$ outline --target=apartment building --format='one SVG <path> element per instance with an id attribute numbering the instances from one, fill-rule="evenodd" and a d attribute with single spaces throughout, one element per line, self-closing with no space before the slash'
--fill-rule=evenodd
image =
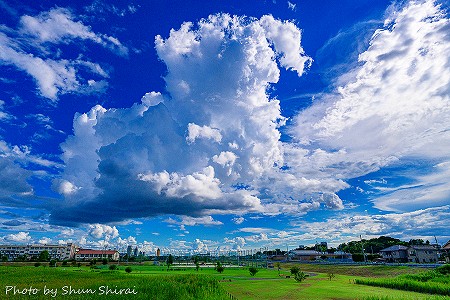
<path id="1" fill-rule="evenodd" d="M 11 261 L 16 259 L 19 257 L 25 257 L 26 259 L 30 259 L 33 257 L 38 257 L 42 251 L 48 251 L 50 259 L 62 260 L 66 260 L 73 259 L 75 256 L 76 247 L 73 243 L 69 243 L 65 245 L 44 245 L 40 244 L 34 245 L 0 245 L 0 255 L 5 256 Z"/>
<path id="2" fill-rule="evenodd" d="M 84 249 L 80 249 L 76 252 L 75 257 L 76 261 L 81 260 L 85 260 L 100 259 L 107 258 L 108 260 L 117 261 L 119 260 L 119 252 L 116 250 L 100 250 Z"/>

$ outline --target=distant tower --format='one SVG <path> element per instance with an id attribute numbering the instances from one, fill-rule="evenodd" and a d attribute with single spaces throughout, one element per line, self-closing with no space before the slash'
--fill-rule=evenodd
<path id="1" fill-rule="evenodd" d="M 130 257 L 131 257 L 132 251 L 132 247 L 130 244 L 127 248 L 127 256 Z"/>
<path id="2" fill-rule="evenodd" d="M 156 255 L 159 259 L 161 252 L 162 251 L 158 248 L 156 252 Z"/>
<path id="3" fill-rule="evenodd" d="M 138 247 L 136 246 L 134 250 L 134 256 L 137 257 L 139 252 L 138 251 Z"/>

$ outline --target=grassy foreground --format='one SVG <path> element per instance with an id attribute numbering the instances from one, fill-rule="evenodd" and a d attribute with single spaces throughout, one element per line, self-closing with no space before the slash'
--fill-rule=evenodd
<path id="1" fill-rule="evenodd" d="M 176 299 L 260 299 L 314 299 L 344 300 L 348 299 L 373 300 L 421 300 L 450 300 L 450 297 L 429 295 L 429 294 L 397 290 L 380 287 L 354 284 L 357 279 L 387 278 L 403 274 L 413 275 L 424 271 L 419 269 L 379 266 L 343 266 L 297 265 L 311 276 L 299 284 L 292 278 L 288 278 L 290 265 L 284 265 L 282 271 L 261 269 L 254 277 L 250 276 L 248 269 L 227 268 L 221 275 L 212 268 L 203 268 L 198 272 L 191 268 L 178 267 L 177 270 L 168 271 L 163 267 L 147 265 L 133 265 L 131 274 L 126 274 L 122 265 L 119 271 L 109 271 L 107 266 L 98 266 L 99 269 L 68 267 L 51 268 L 47 267 L 17 266 L 0 266 L 0 299 Z M 20 292 L 25 292 L 25 295 L 14 293 L 13 285 Z M 336 275 L 330 279 L 330 273 Z"/>
<path id="2" fill-rule="evenodd" d="M 450 266 L 448 263 L 447 265 L 441 266 L 434 270 L 431 270 L 417 274 L 411 275 L 412 274 L 398 276 L 394 278 L 368 279 L 358 279 L 354 282 L 361 284 L 372 286 L 384 287 L 394 289 L 413 291 L 432 294 L 450 296 Z"/>
<path id="3" fill-rule="evenodd" d="M 429 300 L 434 299 L 450 299 L 450 297 L 438 297 L 427 294 L 389 289 L 380 287 L 364 286 L 355 284 L 355 279 L 359 277 L 344 275 L 336 275 L 331 281 L 326 274 L 317 273 L 309 277 L 304 281 L 299 283 L 291 279 L 281 278 L 266 279 L 262 277 L 252 280 L 238 279 L 222 283 L 229 292 L 241 300 L 250 299 L 325 299 L 334 300 L 367 299 L 374 300 L 381 299 L 385 300 L 398 299 L 425 299 Z"/>
<path id="4" fill-rule="evenodd" d="M 228 299 L 230 298 L 214 277 L 204 275 L 200 276 L 192 274 L 157 276 L 138 276 L 118 271 L 97 270 L 93 271 L 87 268 L 48 268 L 41 267 L 37 268 L 31 267 L 0 267 L 0 299 L 124 299 Z"/>

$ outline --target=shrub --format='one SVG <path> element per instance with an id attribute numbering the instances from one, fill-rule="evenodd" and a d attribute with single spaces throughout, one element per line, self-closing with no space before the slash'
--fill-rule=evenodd
<path id="1" fill-rule="evenodd" d="M 361 253 L 355 253 L 353 254 L 352 255 L 352 260 L 355 262 L 364 262 L 364 255 Z"/>
<path id="2" fill-rule="evenodd" d="M 56 267 L 56 263 L 57 261 L 53 259 L 51 261 L 50 259 L 49 266 L 52 267 Z"/>
<path id="3" fill-rule="evenodd" d="M 216 271 L 220 273 L 221 273 L 223 272 L 225 268 L 223 266 L 220 262 L 217 262 L 217 264 L 215 268 Z"/>
<path id="4" fill-rule="evenodd" d="M 118 269 L 117 265 L 113 265 L 115 264 L 109 266 L 109 270 L 113 270 L 111 271 L 116 270 Z"/>
<path id="5" fill-rule="evenodd" d="M 305 280 L 308 275 L 303 272 L 304 271 L 300 271 L 294 275 L 294 279 L 298 282 L 303 282 L 301 281 Z"/>
<path id="6" fill-rule="evenodd" d="M 107 258 L 103 258 L 102 260 L 102 264 L 105 265 L 109 264 L 108 263 L 108 259 Z"/>
<path id="7" fill-rule="evenodd" d="M 132 268 L 129 266 L 125 268 L 125 272 L 130 273 L 132 272 Z"/>
<path id="8" fill-rule="evenodd" d="M 436 269 L 436 271 L 444 275 L 446 275 L 450 274 L 450 264 L 446 264 L 442 266 L 441 266 Z"/>
<path id="9" fill-rule="evenodd" d="M 33 265 L 36 267 L 42 266 L 41 265 L 41 263 L 39 262 L 37 262 Z"/>
<path id="10" fill-rule="evenodd" d="M 295 275 L 300 272 L 300 268 L 298 266 L 294 266 L 290 268 L 291 275 Z"/>
<path id="11" fill-rule="evenodd" d="M 251 276 L 255 276 L 258 271 L 259 270 L 255 267 L 250 267 L 249 270 Z"/>

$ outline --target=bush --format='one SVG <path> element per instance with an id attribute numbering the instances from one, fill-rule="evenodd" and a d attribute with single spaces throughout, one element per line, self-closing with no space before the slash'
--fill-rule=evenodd
<path id="1" fill-rule="evenodd" d="M 130 273 L 132 272 L 132 268 L 129 266 L 125 268 L 125 272 Z"/>
<path id="2" fill-rule="evenodd" d="M 250 267 L 249 270 L 251 276 L 255 276 L 258 271 L 258 269 L 254 267 Z"/>
<path id="3" fill-rule="evenodd" d="M 41 265 L 41 263 L 39 262 L 37 262 L 33 265 L 36 267 L 42 266 Z"/>
<path id="4" fill-rule="evenodd" d="M 301 281 L 305 280 L 308 275 L 303 272 L 304 271 L 300 271 L 294 275 L 294 279 L 298 282 L 303 282 Z"/>
<path id="5" fill-rule="evenodd" d="M 450 264 L 446 264 L 442 266 L 441 266 L 436 269 L 436 271 L 444 275 L 446 275 L 450 274 Z"/>
<path id="6" fill-rule="evenodd" d="M 299 273 L 300 272 L 300 268 L 298 266 L 294 266 L 290 268 L 291 275 L 295 275 Z"/>
<path id="7" fill-rule="evenodd" d="M 107 258 L 103 258 L 102 260 L 102 264 L 105 265 L 109 264 L 108 263 L 108 259 Z"/>
<path id="8" fill-rule="evenodd" d="M 49 266 L 52 267 L 56 267 L 56 263 L 57 261 L 53 259 L 51 261 L 50 259 Z"/>
<path id="9" fill-rule="evenodd" d="M 220 273 L 223 273 L 224 269 L 225 269 L 221 263 L 219 262 L 217 262 L 217 264 L 215 268 L 216 271 Z"/>
<path id="10" fill-rule="evenodd" d="M 364 262 L 364 255 L 361 253 L 355 253 L 353 254 L 352 255 L 352 260 L 355 262 Z"/>
<path id="11" fill-rule="evenodd" d="M 109 266 L 109 270 L 112 270 L 113 271 L 118 269 L 117 265 L 113 265 L 115 264 Z"/>

